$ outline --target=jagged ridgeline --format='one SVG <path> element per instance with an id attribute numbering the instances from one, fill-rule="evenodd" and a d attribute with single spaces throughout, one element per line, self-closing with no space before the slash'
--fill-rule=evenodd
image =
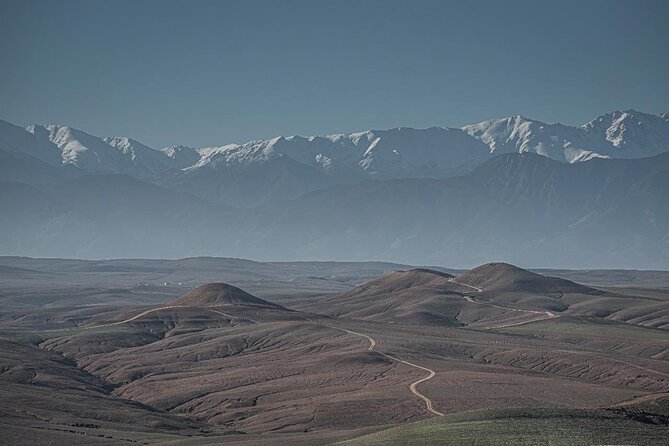
<path id="1" fill-rule="evenodd" d="M 502 259 L 525 265 L 591 267 L 668 268 L 669 212 L 666 197 L 669 190 L 669 116 L 630 111 L 607 113 L 580 127 L 544 123 L 519 116 L 482 122 L 458 129 L 436 127 L 425 129 L 402 128 L 302 138 L 297 136 L 204 148 L 173 146 L 159 151 L 126 137 L 100 138 L 69 127 L 32 125 L 24 128 L 0 121 L 0 204 L 4 211 L 0 249 L 3 254 L 82 257 L 180 257 L 206 255 L 284 260 L 289 259 L 385 260 L 418 264 L 428 263 L 467 266 Z"/>

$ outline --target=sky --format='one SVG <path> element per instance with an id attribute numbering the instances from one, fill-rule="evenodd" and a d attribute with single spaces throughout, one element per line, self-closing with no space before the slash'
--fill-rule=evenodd
<path id="1" fill-rule="evenodd" d="M 348 1 L 210 1 L 88 0 L 70 1 L 0 0 L 0 118 L 16 124 L 55 123 L 75 127 L 100 136 L 130 136 L 158 149 L 175 143 L 198 147 L 268 138 L 279 135 L 312 135 L 398 127 L 459 126 L 492 118 L 519 114 L 544 121 L 579 125 L 609 111 L 629 108 L 652 113 L 669 112 L 669 0 L 492 1 Z"/>

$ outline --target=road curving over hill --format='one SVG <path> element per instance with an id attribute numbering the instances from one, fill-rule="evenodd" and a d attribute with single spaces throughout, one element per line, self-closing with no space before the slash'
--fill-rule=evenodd
<path id="1" fill-rule="evenodd" d="M 546 317 L 524 321 L 499 325 L 485 328 L 489 329 L 496 329 L 510 327 L 553 318 L 559 317 L 559 315 L 550 311 L 530 310 L 513 308 L 499 305 L 487 302 L 481 302 L 468 295 L 463 295 L 463 298 L 467 301 L 474 304 L 483 305 L 510 311 L 542 315 L 546 315 Z M 481 288 L 459 282 L 452 278 L 449 278 L 448 281 L 452 283 L 472 289 L 479 293 L 485 291 Z"/>
<path id="2" fill-rule="evenodd" d="M 433 370 L 410 362 L 390 355 L 374 349 L 376 342 L 371 336 L 344 328 L 327 325 L 327 327 L 339 330 L 357 336 L 364 338 L 370 342 L 369 351 L 373 351 L 393 361 L 405 364 L 411 367 L 419 369 L 428 372 L 428 376 L 420 379 L 410 384 L 409 388 L 412 393 L 423 400 L 425 402 L 426 408 L 432 414 L 439 416 L 444 416 L 444 414 L 434 409 L 432 401 L 426 396 L 417 390 L 418 385 L 433 378 L 437 373 Z"/>
<path id="3" fill-rule="evenodd" d="M 249 321 L 255 323 L 261 323 L 258 321 L 247 318 L 242 318 L 224 313 L 209 307 L 199 306 L 173 305 L 168 305 L 146 310 L 126 319 L 119 321 L 96 325 L 82 327 L 82 328 L 89 329 L 116 326 L 131 322 L 149 314 L 160 311 L 169 309 L 192 308 L 202 309 L 208 311 L 233 319 Z"/>

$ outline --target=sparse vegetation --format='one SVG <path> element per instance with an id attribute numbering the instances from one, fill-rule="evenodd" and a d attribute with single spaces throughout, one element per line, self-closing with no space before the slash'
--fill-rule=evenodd
<path id="1" fill-rule="evenodd" d="M 517 410 L 489 411 L 462 414 L 441 419 L 434 419 L 392 428 L 338 444 L 344 446 L 383 446 L 388 445 L 419 446 L 480 446 L 484 445 L 507 446 L 524 445 L 549 446 L 586 446 L 612 444 L 656 445 L 661 446 L 666 444 L 666 440 L 669 435 L 669 426 L 652 425 L 632 420 L 609 411 L 595 410 L 538 409 L 531 411 L 521 409 Z"/>
<path id="2" fill-rule="evenodd" d="M 562 445 L 626 443 L 656 445 L 667 431 L 667 417 L 660 399 L 669 391 L 668 331 L 644 325 L 661 323 L 662 293 L 647 291 L 637 298 L 629 289 L 622 298 L 615 290 L 600 290 L 535 274 L 504 264 L 493 264 L 465 273 L 406 268 L 384 275 L 387 264 L 261 264 L 252 262 L 190 259 L 171 263 L 133 260 L 132 267 L 114 261 L 97 263 L 19 260 L 18 265 L 32 272 L 24 280 L 15 275 L 1 297 L 7 304 L 0 316 L 0 396 L 9 403 L 0 410 L 1 442 L 12 444 L 26 437 L 53 444 L 116 444 L 120 441 L 159 444 L 327 444 L 349 439 L 347 444 Z M 227 273 L 263 292 L 262 298 L 223 282 L 194 288 L 195 282 L 230 266 Z M 67 286 L 74 276 L 86 287 Z M 51 297 L 47 288 L 56 276 L 55 291 Z M 75 273 L 56 273 L 57 268 L 73 269 Z M 290 282 L 279 280 L 290 269 Z M 609 308 L 605 316 L 591 314 Z M 164 285 L 145 285 L 149 279 Z M 50 270 L 40 277 L 39 267 Z M 106 285 L 94 285 L 103 277 Z"/>

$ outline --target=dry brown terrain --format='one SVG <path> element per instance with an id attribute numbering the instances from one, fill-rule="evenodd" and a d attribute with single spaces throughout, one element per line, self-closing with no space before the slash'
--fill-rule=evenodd
<path id="1" fill-rule="evenodd" d="M 125 305 L 115 295 L 135 296 L 122 286 L 88 284 L 77 291 L 77 301 L 47 299 L 48 279 L 34 270 L 21 292 L 4 291 L 6 305 L 0 315 L 0 389 L 2 400 L 0 443 L 13 444 L 85 444 L 147 443 L 154 444 L 325 444 L 353 438 L 377 440 L 373 432 L 435 418 L 451 422 L 453 416 L 472 410 L 487 414 L 511 408 L 533 411 L 583 410 L 615 415 L 652 438 L 666 432 L 667 418 L 657 404 L 669 393 L 668 295 L 661 289 L 647 288 L 636 295 L 628 288 L 597 288 L 526 271 L 506 264 L 490 264 L 459 274 L 421 268 L 393 272 L 332 295 L 333 279 L 309 277 L 310 287 L 319 280 L 323 283 L 320 297 L 298 293 L 292 299 L 284 281 L 282 297 L 264 299 L 227 283 L 215 282 L 189 290 L 185 285 L 143 285 L 148 293 L 143 305 Z"/>

